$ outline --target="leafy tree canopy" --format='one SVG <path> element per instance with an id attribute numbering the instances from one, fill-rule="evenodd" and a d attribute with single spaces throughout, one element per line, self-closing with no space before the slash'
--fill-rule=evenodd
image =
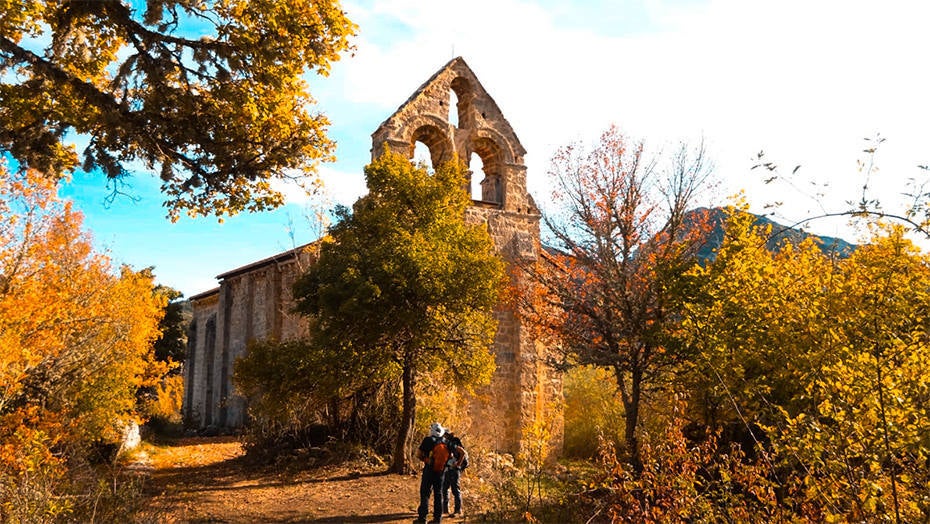
<path id="1" fill-rule="evenodd" d="M 323 75 L 347 48 L 356 27 L 344 15 L 337 0 L 298 0 L 285 2 L 246 0 L 199 1 L 183 0 L 148 0 L 144 3 L 113 0 L 77 1 L 12 0 L 0 10 L 0 148 L 24 165 L 50 174 L 71 171 L 81 163 L 73 147 L 62 142 L 67 133 L 80 133 L 90 138 L 83 152 L 83 170 L 101 169 L 114 183 L 127 175 L 127 163 L 137 161 L 160 174 L 169 216 L 175 220 L 180 213 L 224 215 L 276 207 L 284 200 L 270 183 L 314 168 L 319 161 L 331 160 L 334 144 L 326 135 L 327 118 L 310 110 L 314 102 L 302 77 L 308 70 Z"/>
<path id="2" fill-rule="evenodd" d="M 906 239 L 904 226 L 877 226 L 870 242 L 857 248 L 848 258 L 829 257 L 810 240 L 773 252 L 765 248 L 771 228 L 753 226 L 751 218 L 740 212 L 732 214 L 724 242 L 714 262 L 693 269 L 703 291 L 682 309 L 681 331 L 695 348 L 692 400 L 695 418 L 713 428 L 738 422 L 752 452 L 762 454 L 773 481 L 788 489 L 795 501 L 785 503 L 785 507 L 803 508 L 798 500 L 813 500 L 820 520 L 917 522 L 926 519 L 926 507 L 917 501 L 926 493 L 928 449 L 930 438 L 926 405 L 930 395 L 925 369 L 930 353 L 928 330 L 930 259 Z"/>
<path id="3" fill-rule="evenodd" d="M 443 372 L 448 382 L 467 387 L 489 382 L 494 362 L 489 350 L 497 324 L 493 315 L 504 278 L 503 262 L 496 256 L 490 236 L 484 224 L 466 224 L 464 216 L 469 200 L 464 188 L 464 167 L 458 161 L 439 167 L 433 174 L 390 151 L 365 169 L 370 193 L 355 204 L 351 213 L 345 207 L 338 212 L 340 220 L 322 244 L 319 259 L 295 285 L 298 309 L 312 319 L 311 335 L 317 344 L 339 348 L 339 359 L 354 370 L 355 381 L 365 382 L 370 376 L 387 374 L 402 383 L 403 411 L 394 458 L 394 470 L 405 471 L 415 414 L 415 385 L 418 374 L 433 371 Z"/>
<path id="4" fill-rule="evenodd" d="M 154 286 L 152 292 L 165 301 L 164 315 L 159 324 L 160 337 L 154 343 L 154 355 L 157 360 L 164 362 L 182 363 L 186 359 L 188 339 L 187 330 L 191 320 L 191 309 L 190 302 L 183 299 L 183 293 L 168 286 L 159 284 Z M 154 267 L 144 269 L 143 273 L 154 279 Z M 175 371 L 180 374 L 180 367 Z"/>

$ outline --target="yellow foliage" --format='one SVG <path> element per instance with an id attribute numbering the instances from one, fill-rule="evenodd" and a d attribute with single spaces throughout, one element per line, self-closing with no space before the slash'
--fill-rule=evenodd
<path id="1" fill-rule="evenodd" d="M 773 253 L 764 248 L 767 232 L 754 229 L 747 218 L 731 220 L 725 241 L 713 263 L 693 273 L 704 281 L 703 296 L 687 308 L 685 326 L 698 353 L 693 376 L 697 385 L 693 403 L 701 421 L 713 427 L 729 421 L 758 429 L 753 437 L 769 439 L 784 472 L 779 481 L 800 513 L 816 521 L 925 521 L 930 513 L 926 495 L 930 479 L 926 466 L 930 457 L 930 422 L 926 408 L 930 395 L 926 374 L 930 354 L 930 258 L 905 239 L 901 228 L 878 229 L 870 244 L 859 247 L 848 259 L 826 257 L 810 241 Z"/>
<path id="2" fill-rule="evenodd" d="M 177 374 L 164 376 L 155 386 L 154 396 L 144 402 L 142 408 L 145 415 L 151 418 L 158 418 L 167 422 L 172 422 L 177 423 L 181 421 L 181 410 L 183 398 L 183 375 Z"/>
<path id="3" fill-rule="evenodd" d="M 614 375 L 610 370 L 591 366 L 581 366 L 569 370 L 564 377 L 565 414 L 564 447 L 566 455 L 588 458 L 594 456 L 598 450 L 595 444 L 601 437 L 616 445 L 621 443 L 625 423 L 622 405 L 619 399 Z"/>
<path id="4" fill-rule="evenodd" d="M 111 179 L 130 175 L 129 166 L 136 161 L 159 173 L 169 215 L 176 219 L 180 213 L 225 215 L 282 206 L 284 196 L 271 185 L 273 180 L 296 179 L 291 172 L 315 173 L 318 162 L 332 160 L 335 146 L 326 133 L 328 118 L 314 111 L 307 81 L 309 72 L 326 75 L 332 62 L 351 47 L 349 41 L 356 29 L 336 0 L 294 0 L 284 1 L 228 0 L 216 2 L 164 0 L 146 2 L 18 0 L 0 2 L 0 50 L 4 58 L 4 74 L 0 99 L 0 145 L 22 165 L 52 174 L 74 170 L 80 162 L 74 147 L 61 139 L 77 133 L 91 138 L 83 152 L 83 170 L 98 169 Z M 315 190 L 315 181 L 303 185 L 308 191 Z"/>
<path id="5" fill-rule="evenodd" d="M 57 199 L 54 183 L 35 173 L 10 174 L 0 165 L 0 485 L 24 471 L 45 471 L 44 475 L 62 474 L 63 463 L 48 450 L 76 453 L 95 441 L 113 442 L 119 437 L 118 423 L 135 417 L 136 390 L 160 371 L 150 350 L 157 335 L 164 299 L 152 293 L 152 276 L 123 267 L 116 273 L 107 257 L 94 251 L 89 235 L 81 230 L 82 216 L 67 203 Z M 22 442 L 29 441 L 29 454 L 22 455 Z M 9 503 L 11 494 L 6 492 L 0 504 Z M 56 487 L 44 484 L 51 491 Z"/>

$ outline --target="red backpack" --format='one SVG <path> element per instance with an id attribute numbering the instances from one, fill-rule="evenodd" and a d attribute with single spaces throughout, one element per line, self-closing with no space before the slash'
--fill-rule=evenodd
<path id="1" fill-rule="evenodd" d="M 443 472 L 447 463 L 451 456 L 451 452 L 449 446 L 443 439 L 439 439 L 434 445 L 430 453 L 432 468 L 434 472 Z"/>

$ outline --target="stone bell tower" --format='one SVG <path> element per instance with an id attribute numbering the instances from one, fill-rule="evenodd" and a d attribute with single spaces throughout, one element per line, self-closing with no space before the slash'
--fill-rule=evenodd
<path id="1" fill-rule="evenodd" d="M 373 133 L 372 157 L 376 160 L 387 148 L 413 159 L 415 143 L 420 142 L 428 148 L 434 166 L 457 156 L 467 162 L 475 153 L 481 158 L 484 174 L 481 184 L 481 198 L 475 200 L 465 213 L 468 223 L 486 223 L 499 254 L 510 265 L 535 261 L 540 253 L 540 213 L 528 191 L 523 157 L 526 152 L 509 123 L 463 59 L 459 57 L 450 61 L 432 76 Z M 562 419 L 552 407 L 561 401 L 562 391 L 561 376 L 546 366 L 546 348 L 535 340 L 512 309 L 502 306 L 496 314 L 499 323 L 492 350 L 495 355 L 497 368 L 491 383 L 469 407 L 467 427 L 452 423 L 455 429 L 468 435 L 470 440 L 480 439 L 492 449 L 515 452 L 521 449 L 523 430 L 542 416 L 551 421 L 556 443 L 561 441 Z M 449 122 L 450 109 L 457 114 L 457 123 Z M 457 108 L 450 108 L 453 93 Z M 462 182 L 471 188 L 471 179 Z M 469 172 L 469 178 L 481 175 Z"/>

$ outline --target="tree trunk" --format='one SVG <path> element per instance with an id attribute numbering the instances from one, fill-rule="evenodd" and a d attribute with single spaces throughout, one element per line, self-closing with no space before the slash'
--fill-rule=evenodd
<path id="1" fill-rule="evenodd" d="M 642 376 L 638 373 L 633 373 L 630 388 L 630 405 L 626 410 L 626 429 L 624 437 L 626 438 L 626 444 L 630 451 L 630 462 L 633 466 L 633 470 L 638 475 L 643 472 L 643 463 L 642 458 L 639 453 L 639 440 L 636 436 L 636 428 L 639 424 L 639 407 L 642 388 Z"/>
<path id="2" fill-rule="evenodd" d="M 624 389 L 623 396 L 625 416 L 625 431 L 624 436 L 629 456 L 629 462 L 637 474 L 641 473 L 643 468 L 640 453 L 640 448 L 637 436 L 637 428 L 638 424 L 641 400 L 642 373 L 635 371 L 630 375 L 630 388 L 628 396 Z M 618 371 L 618 382 L 620 382 L 621 376 Z"/>
<path id="3" fill-rule="evenodd" d="M 406 357 L 403 365 L 402 382 L 402 415 L 398 429 L 393 456 L 393 463 L 389 471 L 394 473 L 405 474 L 410 472 L 409 452 L 412 448 L 412 441 L 414 436 L 416 400 L 414 391 L 415 381 L 413 366 L 410 358 Z"/>

